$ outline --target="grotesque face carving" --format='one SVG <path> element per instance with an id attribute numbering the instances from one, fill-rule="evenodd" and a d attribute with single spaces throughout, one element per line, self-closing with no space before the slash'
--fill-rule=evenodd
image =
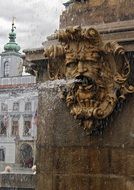
<path id="1" fill-rule="evenodd" d="M 124 49 L 115 42 L 110 42 L 106 44 L 103 44 L 99 35 L 97 31 L 93 28 L 83 29 L 79 27 L 75 28 L 70 28 L 63 31 L 59 31 L 58 35 L 58 39 L 61 41 L 61 45 L 55 47 L 53 46 L 45 51 L 45 55 L 53 62 L 53 58 L 60 57 L 61 61 L 61 64 L 58 69 L 58 72 L 62 72 L 67 80 L 73 79 L 73 83 L 69 84 L 66 89 L 65 98 L 67 105 L 70 109 L 70 113 L 76 118 L 81 120 L 84 128 L 90 128 L 94 127 L 95 120 L 103 119 L 110 115 L 113 111 L 117 103 L 120 98 L 125 99 L 125 94 L 134 92 L 133 87 L 127 84 L 127 80 L 130 70 L 128 61 L 127 61 L 124 53 Z"/>
<path id="2" fill-rule="evenodd" d="M 90 121 L 90 123 L 92 123 L 90 119 L 92 117 L 93 111 L 97 106 L 98 102 L 97 103 L 98 97 L 99 87 L 99 83 L 101 83 L 101 75 L 100 77 L 101 72 L 100 68 L 102 63 L 99 49 L 95 48 L 86 47 L 86 42 L 82 44 L 78 42 L 69 45 L 69 49 L 66 53 L 65 61 L 65 65 L 66 69 L 65 70 L 65 74 L 67 79 L 74 79 L 74 83 L 68 87 L 68 92 L 66 97 L 66 101 L 68 106 L 71 107 L 71 114 L 72 114 L 77 118 L 78 118 Z M 89 123 L 87 127 L 90 127 Z"/>

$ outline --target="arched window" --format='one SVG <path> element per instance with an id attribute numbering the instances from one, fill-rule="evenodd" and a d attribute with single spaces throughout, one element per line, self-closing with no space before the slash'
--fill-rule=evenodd
<path id="1" fill-rule="evenodd" d="M 31 102 L 26 102 L 25 105 L 25 111 L 31 111 Z"/>
<path id="2" fill-rule="evenodd" d="M 14 102 L 13 105 L 13 111 L 19 111 L 19 102 Z"/>
<path id="3" fill-rule="evenodd" d="M 9 62 L 7 60 L 4 64 L 4 76 L 7 77 L 9 76 L 9 69 L 10 71 Z"/>
<path id="4" fill-rule="evenodd" d="M 25 167 L 31 168 L 33 165 L 33 150 L 31 146 L 32 145 L 30 145 L 26 143 L 25 143 L 21 145 L 20 150 L 20 162 L 24 168 Z"/>
<path id="5" fill-rule="evenodd" d="M 18 137 L 19 135 L 19 123 L 18 119 L 13 119 L 12 122 L 12 136 L 14 136 Z"/>
<path id="6" fill-rule="evenodd" d="M 0 121 L 0 135 L 1 135 L 5 136 L 7 133 L 7 125 L 3 122 L 5 121 Z"/>

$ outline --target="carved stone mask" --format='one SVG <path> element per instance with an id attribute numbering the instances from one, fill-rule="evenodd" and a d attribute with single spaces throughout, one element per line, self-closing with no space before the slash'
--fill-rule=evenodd
<path id="1" fill-rule="evenodd" d="M 129 64 L 125 56 L 124 49 L 115 42 L 108 42 L 105 44 L 103 43 L 99 34 L 95 29 L 91 28 L 72 27 L 65 30 L 60 31 L 55 35 L 61 43 L 61 45 L 53 46 L 46 50 L 45 51 L 45 56 L 50 60 L 51 68 L 53 64 L 54 59 L 58 58 L 58 62 L 57 71 L 53 77 L 61 78 L 64 76 L 67 80 L 72 79 L 75 81 L 73 83 L 68 85 L 66 89 L 65 97 L 64 97 L 71 114 L 77 119 L 81 119 L 84 128 L 88 128 L 92 129 L 95 124 L 95 120 L 103 119 L 109 116 L 113 111 L 119 99 L 124 99 L 126 94 L 134 92 L 134 88 L 128 85 L 127 82 L 130 70 Z"/>

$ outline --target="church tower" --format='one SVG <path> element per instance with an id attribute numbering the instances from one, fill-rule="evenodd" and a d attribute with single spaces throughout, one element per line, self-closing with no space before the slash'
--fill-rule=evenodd
<path id="1" fill-rule="evenodd" d="M 16 42 L 16 35 L 15 30 L 16 28 L 14 24 L 14 19 L 13 19 L 11 31 L 9 34 L 9 41 L 8 43 L 4 45 L 4 53 L 3 51 L 0 55 L 1 56 L 0 71 L 0 77 L 3 78 L 18 76 L 22 76 L 23 65 L 23 61 L 21 57 L 21 53 L 18 51 L 20 51 L 20 47 Z"/>

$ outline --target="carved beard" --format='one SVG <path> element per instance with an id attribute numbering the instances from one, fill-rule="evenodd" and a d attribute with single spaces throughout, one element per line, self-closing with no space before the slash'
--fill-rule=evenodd
<path id="1" fill-rule="evenodd" d="M 91 129 L 95 126 L 93 126 L 95 118 L 96 119 L 103 119 L 112 113 L 113 110 L 116 105 L 117 100 L 116 91 L 112 87 L 111 90 L 108 90 L 108 86 L 104 86 L 99 83 L 98 85 L 98 80 L 94 81 L 92 78 L 81 75 L 80 75 L 75 78 L 75 82 L 72 84 L 68 86 L 66 94 L 66 101 L 67 105 L 70 109 L 70 113 L 77 119 L 80 119 L 84 129 Z"/>
<path id="2" fill-rule="evenodd" d="M 77 77 L 74 83 L 69 86 L 68 87 L 66 99 L 67 105 L 71 110 L 70 112 L 75 118 L 80 119 L 83 121 L 84 121 L 84 128 L 89 128 L 92 126 L 93 114 L 94 110 L 98 107 L 102 98 L 100 93 L 101 93 L 100 87 L 97 87 L 96 82 L 94 81 L 89 77 L 83 76 L 81 75 Z"/>

